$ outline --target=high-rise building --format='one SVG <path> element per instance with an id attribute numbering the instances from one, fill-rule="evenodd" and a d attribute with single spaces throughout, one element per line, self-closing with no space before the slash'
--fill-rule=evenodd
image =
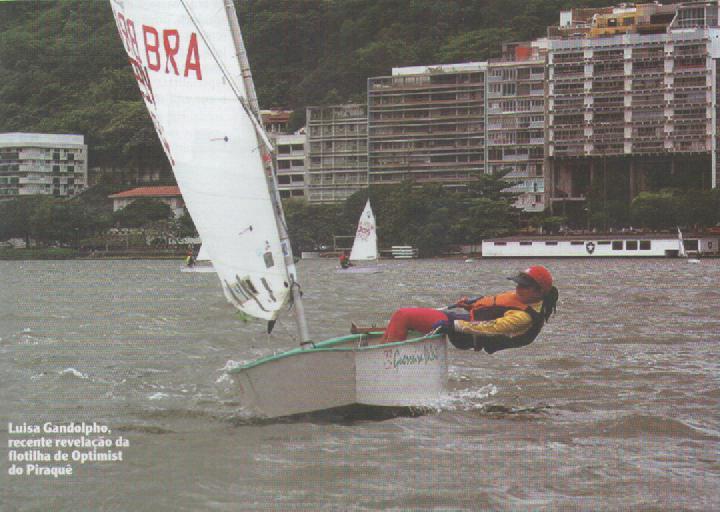
<path id="1" fill-rule="evenodd" d="M 368 84 L 368 170 L 370 184 L 387 184 L 410 180 L 420 183 L 430 182 L 462 187 L 471 179 L 473 174 L 485 172 L 485 90 L 487 62 L 397 68 L 393 68 L 391 76 L 370 78 Z"/>
<path id="2" fill-rule="evenodd" d="M 296 134 L 275 134 L 272 138 L 276 148 L 277 170 L 277 174 L 278 188 L 281 198 L 307 198 L 307 182 L 305 152 L 306 135 L 302 133 Z"/>
<path id="3" fill-rule="evenodd" d="M 717 150 L 717 60 L 720 55 L 717 2 L 693 2 L 685 4 L 629 4 L 614 8 L 570 10 L 561 14 L 559 26 L 550 28 L 547 54 L 548 86 L 547 173 L 546 188 L 553 208 L 565 211 L 585 209 L 589 197 L 629 201 L 653 182 L 653 187 L 680 172 L 685 180 L 698 186 L 717 186 L 718 175 Z"/>
<path id="4" fill-rule="evenodd" d="M 529 211 L 541 211 L 545 208 L 544 195 L 544 141 L 545 119 L 545 58 L 547 39 L 527 43 L 511 43 L 503 45 L 503 57 L 488 62 L 487 87 L 487 158 L 486 171 L 491 172 L 510 171 L 505 176 L 506 180 L 515 183 L 509 190 L 519 194 L 514 206 Z"/>
<path id="5" fill-rule="evenodd" d="M 47 134 L 37 133 L 1 133 L 0 138 L 0 199 L 22 195 L 32 195 L 41 194 L 59 196 L 72 196 L 87 187 L 87 160 L 88 148 L 82 135 Z"/>
<path id="6" fill-rule="evenodd" d="M 367 137 L 368 123 L 366 106 L 361 104 L 348 104 L 320 107 L 308 107 L 306 119 L 307 151 L 306 166 L 309 179 L 308 190 L 308 198 L 310 202 L 337 202 L 345 199 L 354 193 L 368 187 L 368 160 Z"/>

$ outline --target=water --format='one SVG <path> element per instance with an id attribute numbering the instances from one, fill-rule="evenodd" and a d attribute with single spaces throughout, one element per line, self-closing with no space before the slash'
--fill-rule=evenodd
<path id="1" fill-rule="evenodd" d="M 215 274 L 181 274 L 179 261 L 112 261 L 0 262 L 0 442 L 7 447 L 8 424 L 81 421 L 104 423 L 131 442 L 123 461 L 75 464 L 73 476 L 57 477 L 8 476 L 7 449 L 1 452 L 0 510 L 226 511 L 280 509 L 333 510 L 458 510 L 720 510 L 720 359 L 717 352 L 720 339 L 720 260 L 706 260 L 696 266 L 673 260 L 577 260 L 542 260 L 554 272 L 561 296 L 557 314 L 531 346 L 490 355 L 450 349 L 450 391 L 430 412 L 393 416 L 309 416 L 296 421 L 260 422 L 244 411 L 223 368 L 294 345 L 294 323 L 289 315 L 280 321 L 269 339 L 261 322 L 243 323 L 224 300 Z M 349 275 L 335 273 L 335 261 L 303 261 L 299 265 L 313 337 L 320 339 L 347 333 L 351 321 L 382 323 L 397 305 L 442 306 L 463 295 L 505 291 L 510 283 L 503 278 L 529 262 L 433 260 L 387 262 L 381 274 Z"/>

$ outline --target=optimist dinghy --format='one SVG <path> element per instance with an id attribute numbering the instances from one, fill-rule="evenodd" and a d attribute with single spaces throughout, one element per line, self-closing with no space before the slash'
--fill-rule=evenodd
<path id="1" fill-rule="evenodd" d="M 140 90 L 187 206 L 229 302 L 245 314 L 267 320 L 269 333 L 282 309 L 292 302 L 301 346 L 280 354 L 260 359 L 231 370 L 244 403 L 257 414 L 271 418 L 355 404 L 398 406 L 420 405 L 438 397 L 445 388 L 447 377 L 447 345 L 445 337 L 436 335 L 383 345 L 377 336 L 366 334 L 352 335 L 315 343 L 311 341 L 273 166 L 273 148 L 263 128 L 249 65 L 232 0 L 110 0 L 117 26 Z"/>

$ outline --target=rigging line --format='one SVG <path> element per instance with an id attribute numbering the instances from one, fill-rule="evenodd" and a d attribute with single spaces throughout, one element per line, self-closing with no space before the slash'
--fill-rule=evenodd
<path id="1" fill-rule="evenodd" d="M 181 3 L 187 14 L 206 45 L 211 55 L 223 74 L 233 92 L 253 124 L 256 132 L 262 141 L 271 157 L 274 153 L 274 149 L 256 115 L 249 104 L 247 99 L 240 93 L 236 83 L 218 56 L 211 43 L 199 25 L 186 0 L 180 0 Z M 287 233 L 288 227 L 284 215 L 280 215 L 279 218 L 283 228 Z M 277 190 L 277 186 L 274 182 L 275 178 L 275 171 L 272 165 L 270 165 L 273 182 L 273 189 Z M 262 147 L 258 145 L 258 150 Z"/>
<path id="2" fill-rule="evenodd" d="M 217 55 L 212 45 L 199 25 L 193 13 L 187 4 L 186 0 L 179 0 L 187 14 L 206 45 L 213 59 L 220 69 L 223 75 L 228 82 L 232 91 L 251 120 L 259 136 L 268 149 L 271 154 L 273 153 L 273 148 L 258 119 L 248 104 L 247 100 L 240 92 L 234 80 Z"/>

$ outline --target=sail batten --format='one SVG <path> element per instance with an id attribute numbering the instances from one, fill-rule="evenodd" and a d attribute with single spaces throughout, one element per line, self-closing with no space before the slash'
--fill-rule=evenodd
<path id="1" fill-rule="evenodd" d="M 295 271 L 286 234 L 281 237 L 275 215 L 283 215 L 269 182 L 273 179 L 272 170 L 263 159 L 263 147 L 269 143 L 257 118 L 248 105 L 247 91 L 228 20 L 227 5 L 221 0 L 110 0 L 119 33 L 130 60 L 144 100 L 172 167 L 186 205 L 219 278 L 228 301 L 246 314 L 273 321 L 291 298 Z"/>

